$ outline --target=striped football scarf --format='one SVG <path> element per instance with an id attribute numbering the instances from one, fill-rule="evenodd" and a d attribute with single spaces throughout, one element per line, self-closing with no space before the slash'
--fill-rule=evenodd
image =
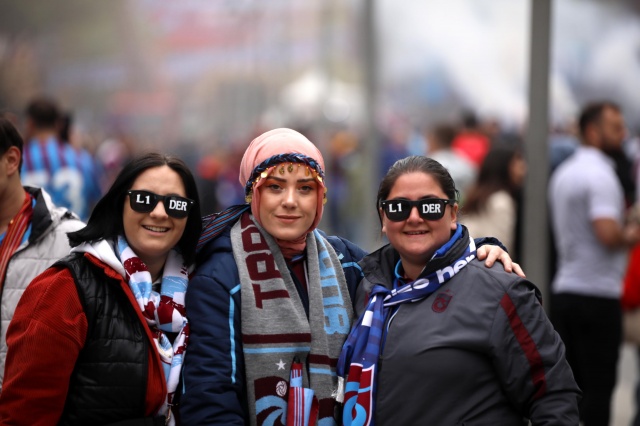
<path id="1" fill-rule="evenodd" d="M 289 413 L 301 420 L 303 399 L 294 400 L 295 407 L 288 408 L 288 392 L 317 401 L 317 414 L 311 413 L 308 424 L 334 425 L 335 403 L 334 393 L 338 383 L 335 366 L 350 328 L 353 313 L 346 280 L 338 254 L 317 229 L 307 235 L 306 261 L 309 302 L 309 315 L 307 316 L 294 281 L 277 242 L 246 212 L 231 229 L 231 243 L 240 281 L 241 295 L 241 327 L 247 401 L 249 424 L 258 426 L 280 424 L 286 424 Z M 290 389 L 291 371 L 296 371 L 294 361 L 297 357 L 302 371 L 300 375 L 294 374 L 294 387 Z M 298 378 L 302 379 L 302 389 L 295 389 L 299 383 Z"/>
<path id="2" fill-rule="evenodd" d="M 475 258 L 476 247 L 474 242 L 464 227 L 460 223 L 450 240 L 434 254 L 432 260 L 449 256 L 464 242 L 465 238 L 468 242 L 461 255 L 457 256 L 445 266 L 412 282 L 390 290 L 379 284 L 373 285 L 366 310 L 354 325 L 343 347 L 338 363 L 337 370 L 340 380 L 337 402 L 343 402 L 343 424 L 347 426 L 356 425 L 362 426 L 374 424 L 377 364 L 379 357 L 383 350 L 387 330 L 385 326 L 393 307 L 405 303 L 417 302 L 427 297 L 438 289 Z"/>
<path id="3" fill-rule="evenodd" d="M 250 204 L 241 204 L 237 205 L 233 205 L 222 211 L 208 215 L 202 218 L 203 225 L 201 235 L 197 244 L 197 251 L 201 251 L 199 250 L 210 241 L 214 239 L 228 226 L 236 222 L 237 220 L 244 212 L 249 210 L 251 206 Z"/>
<path id="4" fill-rule="evenodd" d="M 161 359 L 167 384 L 167 403 L 158 414 L 167 416 L 167 425 L 175 425 L 175 419 L 170 412 L 173 399 L 178 383 L 189 335 L 189 326 L 185 312 L 184 299 L 188 283 L 188 268 L 184 263 L 181 255 L 174 250 L 170 251 L 164 267 L 160 293 L 152 291 L 152 279 L 147 267 L 129 246 L 125 238 L 119 235 L 117 245 L 118 254 L 126 272 L 129 286 L 154 336 L 154 340 Z M 178 333 L 172 345 L 166 333 Z"/>
<path id="5" fill-rule="evenodd" d="M 303 386 L 303 369 L 301 361 L 296 357 L 292 363 L 290 375 L 288 403 L 287 408 L 287 425 L 294 426 L 315 426 L 316 420 L 318 413 L 318 401 L 314 396 L 314 390 Z"/>

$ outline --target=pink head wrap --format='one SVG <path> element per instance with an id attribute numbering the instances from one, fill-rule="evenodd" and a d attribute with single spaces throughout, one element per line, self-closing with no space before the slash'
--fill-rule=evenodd
<path id="1" fill-rule="evenodd" d="M 316 146 L 303 135 L 291 129 L 285 128 L 278 128 L 262 134 L 252 141 L 243 156 L 240 166 L 239 180 L 241 184 L 252 191 L 251 204 L 251 212 L 258 222 L 262 225 L 259 214 L 260 194 L 257 189 L 264 183 L 265 179 L 260 179 L 255 182 L 254 170 L 265 161 L 276 155 L 297 153 L 312 159 L 319 165 L 321 173 L 324 169 L 324 163 L 322 155 Z M 322 180 L 318 179 L 320 186 L 316 210 L 316 216 L 312 224 L 305 234 L 301 235 L 298 239 L 291 241 L 276 240 L 286 257 L 291 257 L 304 251 L 306 244 L 306 236 L 316 228 L 322 217 L 323 211 L 323 201 L 325 194 L 325 186 Z M 254 184 L 248 185 L 250 179 L 254 180 Z M 278 164 L 276 160 L 272 165 L 274 166 Z"/>

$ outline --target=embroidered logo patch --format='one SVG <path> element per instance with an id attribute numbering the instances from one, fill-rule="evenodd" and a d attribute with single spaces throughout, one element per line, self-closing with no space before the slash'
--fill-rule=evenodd
<path id="1" fill-rule="evenodd" d="M 287 416 L 287 403 L 286 394 L 289 387 L 283 378 L 275 376 L 270 376 L 257 379 L 254 383 L 256 420 L 257 425 L 285 425 Z"/>
<path id="2" fill-rule="evenodd" d="M 287 389 L 287 383 L 284 381 L 279 381 L 276 386 L 276 392 L 280 397 L 284 397 L 286 395 Z"/>
<path id="3" fill-rule="evenodd" d="M 439 293 L 436 297 L 432 305 L 433 312 L 441 313 L 445 311 L 453 296 L 447 289 L 446 291 Z"/>

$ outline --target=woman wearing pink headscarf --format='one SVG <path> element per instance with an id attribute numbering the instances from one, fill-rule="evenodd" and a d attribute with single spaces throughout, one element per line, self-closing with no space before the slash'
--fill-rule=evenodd
<path id="1" fill-rule="evenodd" d="M 200 244 L 198 267 L 191 280 L 186 299 L 186 307 L 191 326 L 189 350 L 184 362 L 184 393 L 180 409 L 183 424 L 266 425 L 335 424 L 336 412 L 335 392 L 337 387 L 336 364 L 342 346 L 349 332 L 353 315 L 352 298 L 363 273 L 358 264 L 366 252 L 347 240 L 336 236 L 328 236 L 316 228 L 321 219 L 326 198 L 324 163 L 321 153 L 305 136 L 291 129 L 274 129 L 253 140 L 245 152 L 240 168 L 240 183 L 244 186 L 247 204 L 232 207 L 205 220 Z M 498 258 L 511 270 L 511 259 L 497 246 L 488 256 L 489 263 Z M 484 246 L 486 255 L 492 246 Z"/>

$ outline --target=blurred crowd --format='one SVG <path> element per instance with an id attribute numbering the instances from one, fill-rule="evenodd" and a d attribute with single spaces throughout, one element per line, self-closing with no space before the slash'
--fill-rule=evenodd
<path id="1" fill-rule="evenodd" d="M 622 110 L 613 102 L 604 102 L 587 106 L 575 122 L 552 128 L 548 141 L 549 198 L 551 225 L 547 231 L 551 237 L 548 249 L 553 291 L 551 318 L 567 346 L 567 356 L 587 401 L 599 400 L 600 404 L 587 403 L 594 411 L 587 416 L 608 418 L 608 406 L 614 386 L 622 329 L 622 309 L 632 310 L 640 308 L 640 283 L 637 277 L 639 228 L 637 219 L 640 173 L 640 136 L 626 128 Z M 315 142 L 325 152 L 328 190 L 324 229 L 358 243 L 362 232 L 361 218 L 367 187 L 362 178 L 365 168 L 375 167 L 378 181 L 396 161 L 411 155 L 423 155 L 435 159 L 449 171 L 455 183 L 459 205 L 459 219 L 473 236 L 493 236 L 502 242 L 514 260 L 520 262 L 523 245 L 523 193 L 528 166 L 526 149 L 521 131 L 507 130 L 494 120 L 483 120 L 471 111 L 463 111 L 459 118 L 433 123 L 425 127 L 413 126 L 406 120 L 392 120 L 380 130 L 381 137 L 378 164 L 366 164 L 365 139 L 355 130 L 343 128 L 321 131 L 311 128 L 296 128 Z M 122 132 L 114 132 L 97 140 L 75 122 L 73 110 L 64 110 L 55 99 L 40 96 L 27 104 L 23 111 L 2 112 L 21 133 L 24 140 L 20 177 L 23 186 L 43 187 L 56 205 L 72 211 L 84 222 L 88 220 L 94 207 L 129 160 L 151 147 Z M 246 142 L 265 130 L 256 125 L 243 140 L 214 143 L 204 151 L 201 144 L 179 143 L 166 150 L 182 159 L 193 172 L 201 197 L 201 214 L 208 215 L 245 202 L 244 188 L 238 185 L 238 173 Z M 579 346 L 585 343 L 585 333 L 572 336 L 571 325 L 561 319 L 567 310 L 576 321 L 574 303 L 583 306 L 604 301 L 605 305 L 591 306 L 612 321 L 598 330 L 605 336 L 612 336 L 610 346 L 601 345 L 596 367 L 584 369 L 584 356 Z M 589 275 L 575 285 L 570 284 L 590 266 L 605 261 L 610 273 L 592 287 Z M 613 280 L 613 290 L 598 289 L 605 280 Z M 567 269 L 576 268 L 575 258 L 586 269 L 566 273 Z M 625 277 L 624 288 L 617 274 Z"/>
<path id="2" fill-rule="evenodd" d="M 443 164 L 454 178 L 459 194 L 462 221 L 475 235 L 493 235 L 502 241 L 515 259 L 519 259 L 521 251 L 522 192 L 527 169 L 526 153 L 521 129 L 505 129 L 496 120 L 479 118 L 473 111 L 465 110 L 458 117 L 421 126 L 402 119 L 389 120 L 379 128 L 380 146 L 376 177 L 381 177 L 396 160 L 411 155 L 428 155 Z M 22 111 L 4 111 L 21 133 L 26 144 L 22 173 L 23 184 L 43 187 L 51 194 L 56 204 L 71 209 L 86 221 L 92 208 L 120 170 L 135 155 L 157 147 L 117 128 L 93 134 L 74 121 L 73 109 L 64 109 L 54 98 L 40 97 L 32 100 Z M 368 189 L 361 178 L 364 169 L 366 142 L 358 130 L 343 128 L 319 131 L 313 127 L 289 125 L 315 141 L 326 156 L 330 188 L 324 228 L 356 241 L 361 239 L 359 208 L 363 205 L 363 193 Z M 194 172 L 202 197 L 202 212 L 206 215 L 243 202 L 243 191 L 237 184 L 237 175 L 244 145 L 264 129 L 257 125 L 251 128 L 243 139 L 194 143 L 179 141 L 164 150 L 182 158 Z M 637 164 L 640 160 L 640 136 L 629 130 L 619 144 L 606 152 L 615 162 L 628 205 L 634 205 L 636 198 Z M 576 123 L 573 121 L 552 127 L 548 141 L 549 175 L 572 154 L 580 144 Z"/>
<path id="3" fill-rule="evenodd" d="M 473 111 L 465 110 L 457 118 L 433 123 L 422 127 L 401 119 L 390 120 L 379 128 L 380 139 L 379 162 L 376 168 L 378 178 L 398 159 L 411 155 L 428 155 L 443 164 L 454 178 L 459 194 L 462 221 L 475 235 L 493 235 L 502 241 L 515 259 L 520 259 L 521 249 L 522 192 L 527 169 L 527 159 L 521 129 L 505 129 L 495 120 L 478 118 Z M 40 97 L 31 101 L 23 111 L 4 111 L 21 133 L 26 143 L 22 173 L 23 184 L 43 187 L 51 194 L 56 204 L 71 209 L 86 221 L 92 208 L 120 170 L 134 155 L 157 147 L 121 130 L 105 131 L 93 134 L 74 121 L 73 109 L 65 110 L 54 98 Z M 323 132 L 310 127 L 290 125 L 315 141 L 326 156 L 330 188 L 324 227 L 357 242 L 361 237 L 359 208 L 363 205 L 363 193 L 368 189 L 361 178 L 364 169 L 366 142 L 358 131 L 346 128 L 336 128 Z M 206 215 L 243 202 L 243 191 L 237 184 L 237 175 L 244 145 L 264 129 L 257 125 L 248 131 L 244 140 L 213 141 L 209 144 L 178 141 L 164 150 L 182 158 L 194 172 L 202 196 L 202 212 Z M 640 136 L 629 130 L 622 140 L 606 152 L 616 164 L 616 168 L 629 207 L 636 202 L 637 164 L 640 160 Z M 555 126 L 551 131 L 548 142 L 549 175 L 580 145 L 575 121 Z"/>

